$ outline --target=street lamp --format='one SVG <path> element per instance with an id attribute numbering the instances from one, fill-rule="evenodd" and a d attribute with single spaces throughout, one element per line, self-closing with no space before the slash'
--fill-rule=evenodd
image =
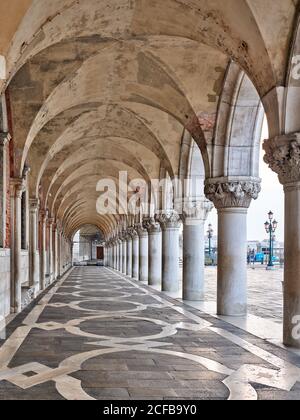
<path id="1" fill-rule="evenodd" d="M 272 211 L 271 210 L 268 214 L 269 220 L 265 223 L 265 227 L 266 231 L 269 235 L 269 262 L 267 268 L 267 269 L 271 270 L 274 266 L 273 259 L 273 248 L 275 237 L 275 235 L 274 235 L 276 231 L 278 226 L 278 222 L 276 220 L 272 220 L 274 219 L 274 215 Z"/>
<path id="2" fill-rule="evenodd" d="M 212 244 L 212 240 L 214 231 L 211 224 L 209 224 L 207 233 L 209 242 L 209 256 L 211 259 Z"/>

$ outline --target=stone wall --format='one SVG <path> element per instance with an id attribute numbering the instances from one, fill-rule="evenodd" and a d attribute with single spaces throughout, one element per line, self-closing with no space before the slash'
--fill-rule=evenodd
<path id="1" fill-rule="evenodd" d="M 10 311 L 10 251 L 6 250 L 0 249 L 0 316 L 5 316 L 9 315 Z"/>

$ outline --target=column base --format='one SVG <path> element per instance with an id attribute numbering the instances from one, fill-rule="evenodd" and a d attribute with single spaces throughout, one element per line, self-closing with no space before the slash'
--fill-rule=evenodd
<path id="1" fill-rule="evenodd" d="M 232 307 L 231 310 L 229 310 L 217 309 L 217 315 L 220 316 L 226 316 L 231 317 L 242 318 L 247 316 L 248 312 L 247 308 L 240 311 L 239 310 L 235 311 L 232 310 Z"/>
<path id="2" fill-rule="evenodd" d="M 183 300 L 194 302 L 200 302 L 205 301 L 205 296 L 203 292 L 191 291 L 186 291 L 188 290 L 184 291 L 183 292 Z"/>
<path id="3" fill-rule="evenodd" d="M 162 286 L 162 282 L 161 279 L 148 279 L 148 285 L 151 286 L 156 287 L 160 287 Z"/>
<path id="4" fill-rule="evenodd" d="M 177 285 L 171 286 L 173 285 L 164 285 L 162 286 L 162 290 L 163 292 L 172 293 L 179 293 L 180 289 L 178 284 L 178 287 Z"/>

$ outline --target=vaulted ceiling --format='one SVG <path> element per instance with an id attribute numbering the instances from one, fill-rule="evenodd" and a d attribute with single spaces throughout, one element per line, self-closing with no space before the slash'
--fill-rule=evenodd
<path id="1" fill-rule="evenodd" d="M 148 180 L 159 177 L 163 167 L 171 177 L 178 176 L 183 133 L 188 131 L 201 149 L 207 177 L 211 175 L 210 148 L 214 138 L 220 99 L 230 63 L 234 60 L 251 79 L 261 99 L 274 88 L 284 84 L 295 15 L 298 2 L 290 0 L 65 0 L 2 1 L 0 5 L 1 42 L 0 54 L 6 56 L 7 80 L 1 84 L 3 89 L 8 86 L 12 114 L 15 176 L 21 176 L 25 163 L 32 169 L 29 175 L 30 198 L 41 195 L 44 206 L 66 223 L 70 233 L 84 224 L 96 224 L 107 234 L 113 227 L 120 216 L 101 216 L 96 212 L 97 180 L 104 178 L 117 180 L 120 170 L 128 171 L 129 179 L 140 178 Z"/>

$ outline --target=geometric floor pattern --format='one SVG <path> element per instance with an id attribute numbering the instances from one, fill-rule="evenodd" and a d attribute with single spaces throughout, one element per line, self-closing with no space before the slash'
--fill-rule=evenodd
<path id="1" fill-rule="evenodd" d="M 0 341 L 0 400 L 144 400 L 232 399 L 237 400 L 300 399 L 300 357 L 284 349 L 277 347 L 224 322 L 174 300 L 138 282 L 125 278 L 109 269 L 98 267 L 82 267 L 74 269 L 24 312 L 14 319 L 8 327 L 6 340 Z"/>

